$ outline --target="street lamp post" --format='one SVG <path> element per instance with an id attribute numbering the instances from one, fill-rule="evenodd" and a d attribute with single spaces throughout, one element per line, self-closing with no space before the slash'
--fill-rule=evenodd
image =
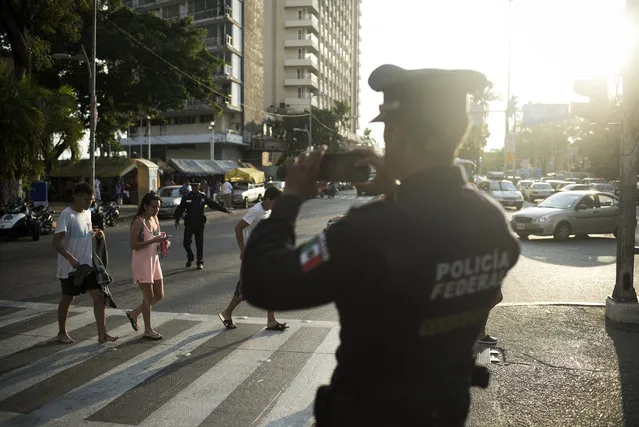
<path id="1" fill-rule="evenodd" d="M 147 115 L 146 120 L 147 118 L 147 142 L 148 150 L 147 148 L 148 154 L 148 160 L 151 161 L 151 131 L 150 116 Z"/>
<path id="2" fill-rule="evenodd" d="M 212 121 L 209 124 L 208 129 L 211 133 L 210 154 L 211 161 L 212 160 L 216 160 L 214 159 L 215 139 L 215 127 L 214 129 L 215 123 L 216 122 Z"/>
<path id="3" fill-rule="evenodd" d="M 84 60 L 88 67 L 89 75 L 89 93 L 90 115 L 89 137 L 90 141 L 89 145 L 91 169 L 91 185 L 95 185 L 96 174 L 95 173 L 95 148 L 96 150 L 95 138 L 97 119 L 96 88 L 96 51 L 97 29 L 97 0 L 94 0 L 93 28 L 92 29 L 92 57 L 90 61 L 83 44 L 81 45 L 82 55 L 71 55 L 67 53 L 57 53 L 52 55 L 53 59 L 62 60 L 76 60 L 80 61 Z"/>
<path id="4" fill-rule="evenodd" d="M 509 138 L 510 127 L 509 126 L 509 120 L 511 96 L 511 54 L 512 34 L 512 30 L 511 19 L 512 9 L 511 5 L 513 0 L 508 0 L 508 14 L 507 18 L 508 24 L 508 51 L 507 55 L 508 59 L 507 78 L 507 94 L 505 114 L 505 140 Z M 507 157 L 506 152 L 504 152 L 504 171 L 507 176 L 509 163 Z M 513 164 L 513 179 L 515 175 L 515 167 Z"/>

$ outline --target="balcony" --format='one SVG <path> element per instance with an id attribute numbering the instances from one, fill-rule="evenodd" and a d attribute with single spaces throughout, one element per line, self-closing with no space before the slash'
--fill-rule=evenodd
<path id="1" fill-rule="evenodd" d="M 303 98 L 299 98 L 295 97 L 289 98 L 285 98 L 285 102 L 292 110 L 301 112 L 302 111 L 308 111 L 309 105 L 312 102 L 313 107 L 318 108 L 318 97 L 315 96 L 312 98 L 307 97 Z"/>
<path id="2" fill-rule="evenodd" d="M 289 39 L 285 40 L 285 47 L 290 48 L 306 48 L 314 50 L 317 53 L 319 53 L 319 45 L 317 39 L 312 37 L 307 37 L 303 39 Z"/>
<path id="3" fill-rule="evenodd" d="M 302 86 L 311 87 L 319 90 L 319 85 L 318 78 L 312 74 L 304 78 L 297 78 L 285 79 L 284 84 L 286 86 L 293 86 L 297 87 Z"/>
<path id="4" fill-rule="evenodd" d="M 319 67 L 317 59 L 313 58 L 286 58 L 284 64 L 285 67 L 308 67 L 312 68 L 316 71 L 319 71 Z"/>
<path id="5" fill-rule="evenodd" d="M 179 14 L 178 16 L 174 16 L 166 19 L 170 22 L 176 20 L 182 19 L 190 16 L 196 24 L 215 23 L 224 19 L 228 20 L 231 22 L 235 22 L 235 21 L 232 15 L 232 7 L 226 6 L 197 11 Z"/>
<path id="6" fill-rule="evenodd" d="M 233 131 L 228 130 L 222 132 L 216 131 L 214 135 L 214 139 L 216 143 L 240 144 L 244 143 L 242 135 L 238 133 Z"/>
<path id="7" fill-rule="evenodd" d="M 309 15 L 304 19 L 285 20 L 285 28 L 309 28 L 315 31 L 316 34 L 319 34 L 319 22 L 318 18 L 312 15 Z"/>
<path id="8" fill-rule="evenodd" d="M 217 79 L 229 79 L 231 78 L 233 73 L 231 72 L 233 71 L 231 66 L 227 64 L 222 65 L 224 66 L 219 66 L 215 71 L 213 76 Z"/>
<path id="9" fill-rule="evenodd" d="M 206 48 L 213 50 L 217 50 L 223 48 L 233 48 L 232 41 L 233 43 L 232 36 L 228 34 L 220 37 L 216 36 L 214 37 L 210 37 L 206 39 Z"/>
<path id="10" fill-rule="evenodd" d="M 320 14 L 319 5 L 319 0 L 285 0 L 285 8 L 305 8 L 312 9 L 315 13 Z"/>

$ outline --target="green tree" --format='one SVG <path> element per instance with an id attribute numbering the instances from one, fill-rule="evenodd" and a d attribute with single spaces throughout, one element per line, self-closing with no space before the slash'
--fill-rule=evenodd
<path id="1" fill-rule="evenodd" d="M 559 121 L 549 123 L 527 126 L 518 125 L 515 129 L 516 139 L 516 150 L 518 159 L 527 159 L 531 160 L 533 164 L 541 168 L 543 174 L 550 172 L 551 161 L 555 158 L 557 154 L 563 152 L 570 146 L 572 142 L 579 138 L 581 130 L 575 121 Z"/>
<path id="2" fill-rule="evenodd" d="M 374 148 L 376 145 L 376 141 L 372 136 L 372 130 L 369 128 L 365 128 L 363 132 L 362 140 L 365 145 Z"/>
<path id="3" fill-rule="evenodd" d="M 221 62 L 210 54 L 205 47 L 206 31 L 195 26 L 189 18 L 168 22 L 149 13 L 139 14 L 125 7 L 118 7 L 116 2 L 111 2 L 110 7 L 100 12 L 98 24 L 98 34 L 96 91 L 99 118 L 96 133 L 96 145 L 102 153 L 119 150 L 116 132 L 132 126 L 142 114 L 157 118 L 160 111 L 181 110 L 188 99 L 193 98 L 210 105 L 215 113 L 221 111 L 218 101 L 219 94 L 227 95 L 215 88 L 214 71 Z M 49 87 L 67 84 L 77 89 L 79 96 L 79 107 L 86 126 L 89 127 L 89 105 L 88 76 L 86 64 L 70 61 L 57 61 L 53 68 L 39 72 L 37 78 Z M 93 14 L 89 11 L 83 15 L 84 28 L 79 39 L 74 42 L 65 37 L 56 38 L 51 41 L 56 51 L 76 53 L 91 45 L 90 21 Z"/>
<path id="4" fill-rule="evenodd" d="M 460 148 L 457 155 L 462 158 L 468 159 L 473 161 L 478 165 L 488 138 L 490 135 L 486 119 L 490 110 L 489 104 L 494 101 L 501 99 L 499 95 L 495 93 L 493 82 L 489 81 L 486 87 L 481 92 L 471 95 L 471 104 L 481 107 L 482 115 L 482 122 L 481 126 L 473 126 L 470 130 L 468 135 L 464 143 Z"/>
<path id="5" fill-rule="evenodd" d="M 0 179 L 3 183 L 3 195 L 6 201 L 7 194 L 15 196 L 22 180 L 48 170 L 55 159 L 68 149 L 75 158 L 79 157 L 78 142 L 82 134 L 82 124 L 76 113 L 77 100 L 71 87 L 64 86 L 55 91 L 41 87 L 30 75 L 18 80 L 6 65 L 0 64 L 0 142 Z M 7 182 L 14 183 L 12 190 L 6 190 Z"/>
<path id="6" fill-rule="evenodd" d="M 52 65 L 51 52 L 51 36 L 63 37 L 71 41 L 78 41 L 84 24 L 81 15 L 92 8 L 93 1 L 85 0 L 0 0 L 0 42 L 4 54 L 10 53 L 13 57 L 15 75 L 18 79 L 22 79 L 34 69 L 38 70 L 48 68 Z"/>

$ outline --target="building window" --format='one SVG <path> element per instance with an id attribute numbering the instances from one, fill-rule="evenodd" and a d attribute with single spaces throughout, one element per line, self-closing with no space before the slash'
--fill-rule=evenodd
<path id="1" fill-rule="evenodd" d="M 305 55 L 304 49 L 300 48 L 298 50 L 298 59 L 304 59 Z"/>
<path id="2" fill-rule="evenodd" d="M 300 87 L 299 89 L 298 87 L 298 96 L 296 96 L 300 99 L 302 99 L 306 98 L 306 92 L 305 88 Z"/>
<path id="3" fill-rule="evenodd" d="M 298 79 L 302 79 L 305 78 L 305 70 L 301 68 L 298 68 L 297 71 L 297 77 Z"/>

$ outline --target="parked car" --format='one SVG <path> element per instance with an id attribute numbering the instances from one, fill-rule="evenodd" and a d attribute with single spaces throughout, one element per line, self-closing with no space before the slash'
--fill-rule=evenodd
<path id="1" fill-rule="evenodd" d="M 178 185 L 171 186 L 166 186 L 159 189 L 158 194 L 161 200 L 158 216 L 174 217 L 176 208 L 181 203 L 182 195 L 180 194 L 180 190 L 182 186 Z"/>
<path id="2" fill-rule="evenodd" d="M 529 188 L 524 191 L 524 195 L 525 199 L 529 201 L 533 201 L 546 198 L 555 193 L 550 183 L 544 182 L 540 182 L 538 183 L 533 183 Z"/>
<path id="3" fill-rule="evenodd" d="M 264 196 L 265 191 L 265 187 L 264 183 L 253 183 L 239 182 L 234 184 L 234 189 L 232 193 L 232 202 L 234 206 L 239 206 L 247 209 L 251 203 L 261 202 Z"/>
<path id="4" fill-rule="evenodd" d="M 535 181 L 531 180 L 522 180 L 517 183 L 516 187 L 523 195 L 524 190 L 525 190 L 531 186 Z"/>
<path id="5" fill-rule="evenodd" d="M 283 191 L 285 187 L 285 181 L 272 181 L 272 180 L 265 183 L 264 186 L 265 189 L 272 187 L 276 187 Z"/>
<path id="6" fill-rule="evenodd" d="M 592 190 L 584 191 L 565 191 L 554 194 L 535 206 L 524 209 L 512 216 L 511 227 L 522 239 L 526 239 L 529 235 L 552 236 L 558 240 L 566 240 L 572 235 L 604 234 L 613 233 L 616 237 L 619 218 L 619 200 L 613 195 Z"/>
<path id="7" fill-rule="evenodd" d="M 524 201 L 522 194 L 515 186 L 512 182 L 505 180 L 483 181 L 478 184 L 478 189 L 485 192 L 497 201 L 501 203 L 504 207 L 509 206 L 513 206 L 517 209 L 521 209 Z"/>

